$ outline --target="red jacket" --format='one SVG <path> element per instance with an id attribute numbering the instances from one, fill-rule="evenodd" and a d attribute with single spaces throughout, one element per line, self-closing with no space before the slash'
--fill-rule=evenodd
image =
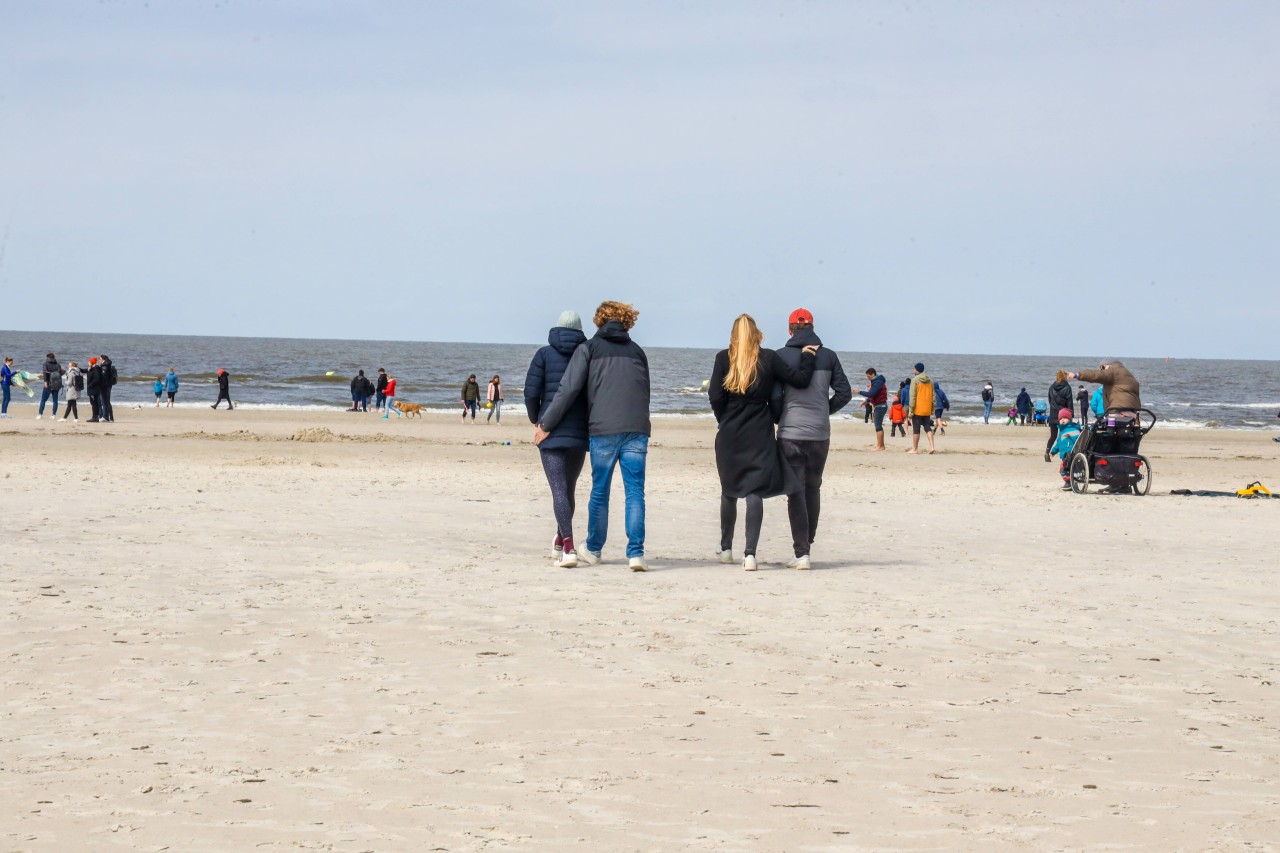
<path id="1" fill-rule="evenodd" d="M 396 393 L 396 380 L 393 378 L 388 380 L 387 386 L 385 390 L 385 397 L 394 397 Z"/>

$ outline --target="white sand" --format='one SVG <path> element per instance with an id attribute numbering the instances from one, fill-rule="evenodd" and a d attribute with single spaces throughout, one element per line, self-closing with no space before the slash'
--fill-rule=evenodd
<path id="1" fill-rule="evenodd" d="M 868 426 L 838 424 L 812 573 L 783 570 L 790 542 L 783 499 L 767 501 L 760 573 L 712 562 L 718 521 L 712 421 L 658 421 L 648 464 L 648 574 L 627 572 L 619 480 L 604 566 L 556 570 L 545 556 L 555 524 L 528 423 L 509 410 L 502 426 L 459 426 L 451 416 L 399 421 L 349 414 L 119 408 L 116 425 L 50 423 L 20 403 L 0 426 L 6 544 L 0 576 L 0 836 L 4 850 L 654 850 L 782 851 L 863 850 L 1280 850 L 1280 586 L 1274 574 L 1280 503 L 1168 496 L 1170 487 L 1235 489 L 1254 479 L 1280 487 L 1279 446 L 1263 433 L 1156 430 L 1143 445 L 1156 473 L 1149 498 L 1066 495 L 1041 455 L 1044 429 L 954 426 L 933 456 L 867 453 Z M 335 441 L 288 441 L 302 430 L 330 431 Z M 585 539 L 586 474 L 575 533 Z"/>

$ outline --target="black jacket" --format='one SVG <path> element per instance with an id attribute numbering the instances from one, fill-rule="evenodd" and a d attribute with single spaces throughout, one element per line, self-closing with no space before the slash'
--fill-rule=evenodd
<path id="1" fill-rule="evenodd" d="M 1070 384 L 1064 380 L 1051 385 L 1048 391 L 1049 418 L 1053 423 L 1057 423 L 1057 414 L 1060 409 L 1074 409 L 1075 402 Z"/>
<path id="2" fill-rule="evenodd" d="M 549 331 L 547 344 L 536 352 L 529 366 L 524 385 L 524 399 L 527 413 L 531 423 L 537 424 L 557 395 L 563 375 L 573 354 L 579 346 L 585 343 L 586 337 L 580 330 L 556 327 Z M 566 449 L 586 450 L 588 446 L 588 409 L 586 396 L 581 394 L 538 448 L 547 450 Z"/>
<path id="3" fill-rule="evenodd" d="M 576 349 L 562 377 L 557 395 L 540 419 L 541 427 L 549 431 L 555 428 L 581 394 L 585 394 L 588 402 L 590 436 L 600 436 L 630 433 L 651 434 L 649 365 L 644 350 L 632 341 L 627 331 L 616 321 L 609 321 L 599 328 L 595 336 Z"/>
<path id="4" fill-rule="evenodd" d="M 229 374 L 225 371 L 218 375 L 218 385 L 220 394 L 229 395 Z"/>

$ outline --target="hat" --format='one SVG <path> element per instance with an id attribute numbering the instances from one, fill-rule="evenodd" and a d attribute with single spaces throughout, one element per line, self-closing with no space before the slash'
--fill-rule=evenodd
<path id="1" fill-rule="evenodd" d="M 797 308 L 789 315 L 789 325 L 802 324 L 813 325 L 813 316 L 811 312 L 804 308 Z"/>
<path id="2" fill-rule="evenodd" d="M 220 368 L 216 371 L 219 376 L 223 375 L 224 371 L 224 368 Z M 363 375 L 363 371 L 361 370 L 360 372 L 362 376 Z"/>
<path id="3" fill-rule="evenodd" d="M 1061 408 L 1058 413 L 1058 419 L 1060 420 L 1064 419 L 1071 420 L 1074 414 L 1072 410 L 1067 408 Z"/>
<path id="4" fill-rule="evenodd" d="M 567 310 L 561 313 L 555 325 L 559 328 L 567 328 L 582 331 L 582 322 L 580 317 L 575 311 Z"/>
<path id="5" fill-rule="evenodd" d="M 97 357 L 90 357 L 89 360 L 89 364 L 92 365 L 96 364 L 98 360 Z"/>
<path id="6" fill-rule="evenodd" d="M 918 362 L 914 365 L 916 373 L 924 373 L 924 365 L 922 362 Z"/>

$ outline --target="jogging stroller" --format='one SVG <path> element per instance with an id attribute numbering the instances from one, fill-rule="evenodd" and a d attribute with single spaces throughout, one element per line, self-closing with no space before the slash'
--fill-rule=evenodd
<path id="1" fill-rule="evenodd" d="M 1150 464 L 1146 457 L 1139 454 L 1141 439 L 1153 428 L 1157 419 L 1154 413 L 1147 409 L 1109 408 L 1104 414 L 1085 427 L 1064 464 L 1069 475 L 1069 483 L 1074 494 L 1085 494 L 1092 483 L 1114 490 L 1127 490 L 1136 495 L 1146 495 L 1150 491 L 1152 476 Z"/>
<path id="2" fill-rule="evenodd" d="M 1048 401 L 1044 399 L 1034 400 L 1033 407 L 1033 424 L 1040 425 L 1047 425 L 1049 422 Z"/>

